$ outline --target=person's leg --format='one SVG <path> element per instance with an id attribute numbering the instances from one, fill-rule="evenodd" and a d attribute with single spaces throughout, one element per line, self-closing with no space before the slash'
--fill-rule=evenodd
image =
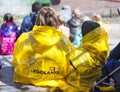
<path id="1" fill-rule="evenodd" d="M 110 72 L 109 71 L 105 65 L 102 67 L 102 74 L 101 78 L 103 78 L 109 75 Z M 108 76 L 108 78 L 104 80 L 104 82 L 109 83 L 110 82 L 110 78 Z"/>
<path id="2" fill-rule="evenodd" d="M 109 71 L 106 66 L 103 66 L 102 69 L 102 77 L 107 76 L 109 73 Z"/>
<path id="3" fill-rule="evenodd" d="M 110 73 L 119 66 L 119 62 L 118 64 L 117 60 L 111 59 L 113 60 L 108 60 L 102 68 L 102 74 L 101 78 L 103 78 L 107 76 L 109 77 L 104 81 L 108 83 L 110 82 L 110 77 L 112 76 L 109 76 Z"/>

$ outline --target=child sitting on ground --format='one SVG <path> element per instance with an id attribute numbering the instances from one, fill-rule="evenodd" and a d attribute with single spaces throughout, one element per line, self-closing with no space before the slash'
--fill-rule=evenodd
<path id="1" fill-rule="evenodd" d="M 10 13 L 6 13 L 3 18 L 3 24 L 1 25 L 0 32 L 0 54 L 5 55 L 11 55 L 13 51 L 14 47 L 14 43 L 16 42 L 18 30 L 18 26 L 14 23 L 12 14 Z"/>

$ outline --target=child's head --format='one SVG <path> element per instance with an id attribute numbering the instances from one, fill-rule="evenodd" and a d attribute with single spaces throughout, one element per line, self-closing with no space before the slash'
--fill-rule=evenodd
<path id="1" fill-rule="evenodd" d="M 36 13 L 42 8 L 42 4 L 39 2 L 34 2 L 32 5 L 32 12 L 36 12 Z"/>
<path id="2" fill-rule="evenodd" d="M 44 8 L 40 8 L 42 9 L 40 10 L 36 19 L 35 25 L 40 26 L 49 26 L 53 27 L 58 28 L 59 24 L 59 22 L 57 18 L 57 16 L 55 12 L 52 8 L 48 7 L 42 7 Z"/>
<path id="3" fill-rule="evenodd" d="M 13 22 L 13 15 L 10 13 L 6 13 L 3 18 L 4 21 L 7 22 Z"/>
<path id="4" fill-rule="evenodd" d="M 73 10 L 72 13 L 72 17 L 80 18 L 80 9 L 77 8 Z"/>
<path id="5" fill-rule="evenodd" d="M 97 22 L 101 21 L 102 19 L 100 14 L 94 13 L 93 13 L 91 17 L 92 21 Z"/>

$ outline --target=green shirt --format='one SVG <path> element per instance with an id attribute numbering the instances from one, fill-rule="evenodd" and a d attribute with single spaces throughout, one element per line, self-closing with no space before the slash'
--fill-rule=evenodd
<path id="1" fill-rule="evenodd" d="M 41 2 L 43 4 L 50 4 L 51 0 L 35 0 Z"/>

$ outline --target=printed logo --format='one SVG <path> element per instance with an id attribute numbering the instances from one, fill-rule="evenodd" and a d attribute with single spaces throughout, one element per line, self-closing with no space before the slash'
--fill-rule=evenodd
<path id="1" fill-rule="evenodd" d="M 36 69 L 32 70 L 31 72 L 37 73 L 38 74 L 42 74 L 46 75 L 47 74 L 59 74 L 59 71 L 55 71 L 55 67 L 51 67 L 50 66 L 49 71 L 44 71 Z"/>
<path id="2" fill-rule="evenodd" d="M 49 71 L 52 72 L 56 71 L 55 70 L 55 67 L 50 67 Z"/>

